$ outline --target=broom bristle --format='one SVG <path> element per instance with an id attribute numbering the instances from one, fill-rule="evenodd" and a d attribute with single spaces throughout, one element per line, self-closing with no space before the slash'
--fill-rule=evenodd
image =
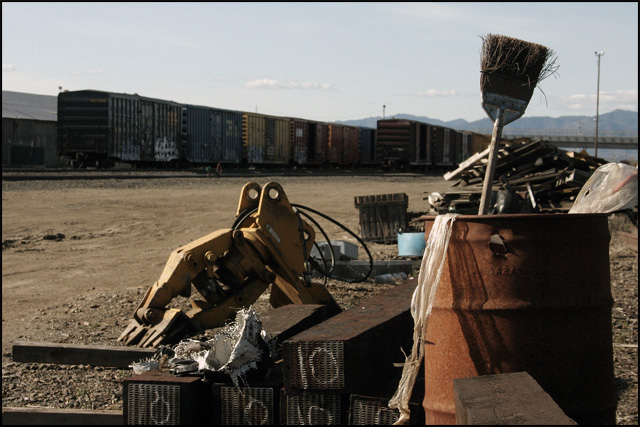
<path id="1" fill-rule="evenodd" d="M 481 58 L 481 87 L 482 91 L 500 94 L 523 100 L 529 101 L 537 84 L 542 80 L 555 72 L 557 68 L 555 64 L 554 51 L 544 46 L 505 36 L 490 34 L 483 38 L 483 44 Z"/>

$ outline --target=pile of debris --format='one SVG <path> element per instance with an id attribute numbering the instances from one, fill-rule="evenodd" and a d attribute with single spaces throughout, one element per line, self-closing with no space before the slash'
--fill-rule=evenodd
<path id="1" fill-rule="evenodd" d="M 412 296 L 417 286 L 417 279 L 404 281 L 362 301 L 358 305 L 335 314 L 324 304 L 289 304 L 267 311 L 260 318 L 253 308 L 239 310 L 235 322 L 216 330 L 213 338 L 205 340 L 187 339 L 175 345 L 159 347 L 152 357 L 130 364 L 135 375 L 123 380 L 123 417 L 126 424 L 164 424 L 261 425 L 346 425 L 349 420 L 360 420 L 359 425 L 392 424 L 399 419 L 399 411 L 388 407 L 388 402 L 400 380 L 403 370 L 397 365 L 407 358 L 402 349 L 411 347 L 413 338 Z M 412 409 L 409 417 L 413 424 L 425 424 L 422 406 L 424 386 L 407 388 L 406 404 Z M 420 376 L 417 384 L 424 384 L 424 376 Z"/>
<path id="2" fill-rule="evenodd" d="M 567 212 L 571 207 L 575 198 L 585 183 L 597 168 L 607 163 L 604 159 L 593 157 L 584 152 L 577 153 L 563 150 L 545 141 L 540 140 L 532 141 L 527 139 L 522 141 L 511 142 L 499 149 L 495 173 L 490 213 Z M 444 174 L 445 181 L 456 181 L 452 185 L 453 191 L 442 193 L 432 193 L 424 199 L 429 201 L 431 213 L 440 214 L 448 212 L 455 212 L 463 214 L 477 214 L 482 191 L 482 187 L 488 160 L 489 148 L 470 157 L 455 170 Z M 458 191 L 454 187 L 462 187 Z"/>
<path id="3" fill-rule="evenodd" d="M 186 339 L 174 346 L 161 346 L 151 358 L 137 362 L 132 363 L 131 367 L 136 376 L 148 370 L 165 370 L 177 375 L 181 375 L 204 371 L 228 375 L 237 388 L 240 378 L 264 365 L 269 368 L 270 357 L 273 352 L 270 342 L 254 309 L 250 308 L 238 310 L 235 321 L 218 330 L 217 334 L 211 339 L 204 341 Z"/>

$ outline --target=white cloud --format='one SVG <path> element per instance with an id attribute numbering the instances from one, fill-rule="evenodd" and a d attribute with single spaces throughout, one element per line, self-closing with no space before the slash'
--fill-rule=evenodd
<path id="1" fill-rule="evenodd" d="M 638 98 L 638 90 L 630 90 L 622 91 L 624 90 L 619 90 L 615 92 L 601 92 L 600 97 L 601 102 L 604 96 L 605 102 L 630 103 L 635 103 L 637 106 Z"/>
<path id="2" fill-rule="evenodd" d="M 10 64 L 2 64 L 2 72 L 11 72 L 16 71 L 16 67 Z"/>
<path id="3" fill-rule="evenodd" d="M 278 89 L 293 89 L 310 90 L 333 91 L 335 90 L 330 84 L 322 83 L 324 84 L 308 82 L 299 83 L 294 81 L 287 81 L 285 82 L 272 79 L 257 79 L 245 83 L 245 88 L 255 88 Z"/>
<path id="4" fill-rule="evenodd" d="M 453 89 L 447 90 L 442 90 L 431 89 L 421 92 L 416 92 L 416 95 L 420 96 L 429 97 L 457 97 L 458 93 L 454 90 Z"/>
<path id="5" fill-rule="evenodd" d="M 637 90 L 619 90 L 614 92 L 600 91 L 599 104 L 601 111 L 611 111 L 617 109 L 629 110 L 634 111 L 638 109 L 638 94 Z M 557 97 L 558 104 L 565 105 L 571 110 L 577 112 L 583 111 L 588 112 L 596 109 L 597 96 L 594 92 L 593 94 L 576 94 L 564 97 Z"/>

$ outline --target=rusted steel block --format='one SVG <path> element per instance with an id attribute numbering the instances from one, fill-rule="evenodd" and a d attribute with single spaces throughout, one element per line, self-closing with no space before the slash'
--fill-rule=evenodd
<path id="1" fill-rule="evenodd" d="M 14 343 L 12 350 L 12 357 L 15 362 L 48 363 L 75 365 L 81 364 L 85 365 L 126 368 L 133 362 L 153 356 L 155 349 L 109 346 L 85 345 L 18 341 Z"/>
<path id="2" fill-rule="evenodd" d="M 270 338 L 276 340 L 278 344 L 295 335 L 322 322 L 330 317 L 330 313 L 326 305 L 318 304 L 290 304 L 264 312 L 260 317 L 264 329 Z"/>
<path id="3" fill-rule="evenodd" d="M 217 408 L 212 407 L 212 396 L 211 391 L 202 378 L 194 376 L 180 377 L 168 373 L 155 370 L 150 370 L 123 380 L 123 417 L 124 424 L 211 424 L 213 417 L 213 413 Z"/>
<path id="4" fill-rule="evenodd" d="M 364 396 L 352 394 L 350 398 L 349 421 L 349 425 L 391 425 L 398 421 L 400 414 L 398 409 L 392 409 L 388 407 L 389 397 L 376 397 Z M 424 411 L 420 403 L 413 402 L 409 402 L 410 417 L 408 425 L 425 425 Z"/>
<path id="5" fill-rule="evenodd" d="M 555 402 L 528 373 L 523 372 L 489 375 L 470 378 L 453 379 L 453 384 L 455 392 L 456 418 L 456 424 L 462 425 L 578 425 L 575 421 L 568 417 Z"/>
<path id="6" fill-rule="evenodd" d="M 247 374 L 238 386 L 234 385 L 228 376 L 208 376 L 206 381 L 213 399 L 210 403 L 213 415 L 211 425 L 277 425 L 280 417 L 280 393 L 283 387 L 281 359 L 268 369 L 257 374 Z"/>
<path id="7" fill-rule="evenodd" d="M 401 368 L 393 365 L 405 361 L 404 352 L 409 354 L 413 341 L 413 319 L 410 312 L 411 301 L 417 282 L 413 279 L 372 297 L 353 308 L 338 314 L 319 324 L 283 342 L 284 383 L 287 394 L 294 395 L 303 391 L 315 391 L 325 393 L 356 393 L 377 396 L 391 395 L 397 386 L 401 375 Z"/>
<path id="8" fill-rule="evenodd" d="M 281 389 L 280 398 L 280 425 L 348 425 L 348 420 L 349 398 L 349 394 L 328 394 L 308 392 L 302 394 L 289 396 L 284 389 Z"/>
<path id="9" fill-rule="evenodd" d="M 93 410 L 71 409 L 24 407 L 2 407 L 2 424 L 5 425 L 123 425 L 123 416 L 121 410 Z"/>
<path id="10" fill-rule="evenodd" d="M 222 384 L 223 385 L 214 385 L 213 389 L 214 397 L 213 406 L 219 408 L 214 416 L 213 425 L 277 425 L 279 420 L 280 402 L 281 383 L 279 387 L 273 387 L 265 385 L 260 386 L 240 387 Z"/>

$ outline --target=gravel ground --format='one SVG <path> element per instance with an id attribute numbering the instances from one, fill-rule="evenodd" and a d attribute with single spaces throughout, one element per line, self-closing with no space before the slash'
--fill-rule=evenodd
<path id="1" fill-rule="evenodd" d="M 2 357 L 2 407 L 35 407 L 122 410 L 122 380 L 132 375 L 131 370 L 80 365 L 64 365 L 12 362 L 11 354 L 5 353 Z M 144 288 L 134 288 L 125 293 L 115 294 L 102 292 L 79 297 L 74 301 L 40 310 L 34 317 L 40 324 L 35 333 L 20 338 L 27 341 L 106 345 L 112 345 L 128 322 L 131 314 L 143 296 Z M 616 393 L 618 400 L 617 423 L 621 425 L 638 425 L 638 361 L 637 354 L 638 320 L 637 254 L 614 241 L 611 248 L 611 284 L 614 297 L 613 324 Z M 393 285 L 352 284 L 330 281 L 328 288 L 345 309 L 366 298 Z M 69 315 L 61 319 L 59 312 Z"/>
<path id="2" fill-rule="evenodd" d="M 2 407 L 35 407 L 122 410 L 122 380 L 132 375 L 132 370 L 78 365 L 62 365 L 14 362 L 9 351 L 4 347 L 2 357 Z M 22 341 L 37 342 L 112 345 L 130 320 L 131 314 L 142 298 L 146 287 L 133 287 L 117 292 L 106 292 L 95 287 L 59 304 L 54 304 L 28 311 L 26 317 L 34 319 L 24 333 L 14 338 Z M 638 253 L 625 247 L 616 236 L 616 229 L 630 229 L 624 218 L 614 217 L 611 222 L 612 240 L 610 247 L 611 269 L 611 286 L 614 299 L 613 318 L 613 330 L 616 395 L 618 400 L 617 423 L 623 425 L 638 425 L 638 360 L 637 356 L 638 330 Z M 329 280 L 328 288 L 338 303 L 346 310 L 363 299 L 394 286 L 375 284 L 371 281 L 353 284 Z M 3 236 L 3 252 L 20 250 L 16 243 L 8 240 Z M 266 309 L 266 299 L 262 297 L 257 303 L 258 311 Z M 376 247 L 377 255 L 384 255 L 385 248 Z M 3 309 L 3 327 L 5 318 Z"/>

